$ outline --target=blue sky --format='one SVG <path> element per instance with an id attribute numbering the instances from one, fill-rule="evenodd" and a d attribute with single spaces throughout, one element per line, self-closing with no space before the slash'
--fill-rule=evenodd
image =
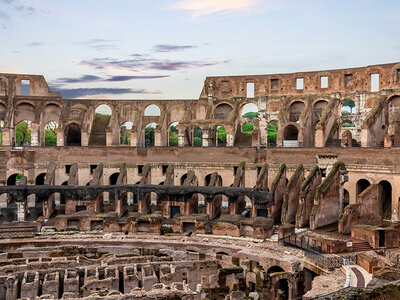
<path id="1" fill-rule="evenodd" d="M 0 0 L 0 72 L 43 74 L 53 90 L 60 90 L 65 98 L 84 97 L 122 99 L 181 99 L 198 98 L 206 76 L 280 73 L 352 67 L 400 61 L 400 1 L 396 0 L 314 0 L 113 0 Z"/>

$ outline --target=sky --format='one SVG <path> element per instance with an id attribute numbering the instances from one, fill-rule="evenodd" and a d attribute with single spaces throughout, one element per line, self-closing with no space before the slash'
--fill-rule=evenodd
<path id="1" fill-rule="evenodd" d="M 322 70 L 363 66 L 400 61 L 400 1 L 394 0 L 172 0 L 0 0 L 0 72 L 7 73 L 43 74 L 53 91 L 60 91 L 64 98 L 151 99 L 198 99 L 206 76 L 267 74 Z"/>

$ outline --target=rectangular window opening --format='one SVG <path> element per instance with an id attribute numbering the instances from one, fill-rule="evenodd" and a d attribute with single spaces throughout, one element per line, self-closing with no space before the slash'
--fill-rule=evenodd
<path id="1" fill-rule="evenodd" d="M 97 168 L 97 165 L 90 165 L 90 174 L 93 174 L 95 169 Z"/>
<path id="2" fill-rule="evenodd" d="M 70 174 L 71 165 L 65 165 L 65 172 L 66 174 Z"/>
<path id="3" fill-rule="evenodd" d="M 370 77 L 371 75 L 371 92 L 375 92 L 379 91 L 379 86 L 380 86 L 379 82 L 380 78 L 379 73 L 375 74 L 371 74 Z"/>
<path id="4" fill-rule="evenodd" d="M 328 88 L 328 76 L 321 76 L 321 88 Z"/>
<path id="5" fill-rule="evenodd" d="M 165 175 L 167 173 L 168 165 L 162 165 L 162 174 Z"/>
<path id="6" fill-rule="evenodd" d="M 254 98 L 254 90 L 255 90 L 254 86 L 254 82 L 248 82 L 246 86 L 246 97 L 249 98 Z"/>
<path id="7" fill-rule="evenodd" d="M 352 86 L 353 75 L 351 74 L 345 74 L 344 79 L 345 87 L 349 87 Z"/>
<path id="8" fill-rule="evenodd" d="M 142 174 L 143 170 L 144 165 L 143 167 L 143 165 L 138 165 L 138 175 Z"/>
<path id="9" fill-rule="evenodd" d="M 21 80 L 21 95 L 24 96 L 29 96 L 30 94 L 30 81 L 28 80 Z"/>
<path id="10" fill-rule="evenodd" d="M 296 81 L 296 89 L 299 90 L 303 90 L 304 88 L 304 78 L 297 78 Z"/>
<path id="11" fill-rule="evenodd" d="M 326 170 L 326 168 L 322 168 L 320 169 L 321 173 L 321 177 L 326 177 L 327 168 Z"/>
<path id="12" fill-rule="evenodd" d="M 279 79 L 271 79 L 271 90 L 273 91 L 277 91 L 279 88 Z"/>
<path id="13" fill-rule="evenodd" d="M 76 208 L 76 212 L 85 211 L 86 210 L 86 206 L 84 205 L 80 205 L 82 206 L 77 205 Z"/>

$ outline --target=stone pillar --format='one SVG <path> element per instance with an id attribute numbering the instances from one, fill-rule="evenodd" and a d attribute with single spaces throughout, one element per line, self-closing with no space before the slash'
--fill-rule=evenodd
<path id="1" fill-rule="evenodd" d="M 57 137 L 57 146 L 64 146 L 64 135 L 63 131 L 64 131 L 63 129 L 59 128 L 56 135 Z"/>
<path id="2" fill-rule="evenodd" d="M 265 119 L 261 119 L 259 123 L 259 131 L 260 137 L 258 142 L 260 147 L 263 148 L 267 147 L 267 133 L 266 128 L 267 130 L 267 124 Z"/>
<path id="3" fill-rule="evenodd" d="M 31 146 L 39 146 L 39 128 L 40 128 L 39 124 L 33 123 L 32 122 L 30 126 L 31 134 Z"/>
<path id="4" fill-rule="evenodd" d="M 33 207 L 37 206 L 36 205 L 36 196 L 35 194 L 31 194 L 27 196 L 27 206 L 28 208 Z"/>
<path id="5" fill-rule="evenodd" d="M 26 202 L 24 201 L 22 202 L 16 202 L 17 206 L 17 221 L 21 222 L 25 222 L 26 220 L 26 210 L 27 210 L 26 206 Z"/>
<path id="6" fill-rule="evenodd" d="M 137 136 L 136 129 L 135 131 L 132 127 L 131 131 L 130 136 L 131 134 L 130 141 L 130 146 L 136 147 L 137 145 Z"/>
<path id="7" fill-rule="evenodd" d="M 8 203 L 8 194 L 4 193 L 5 194 L 1 194 L 0 197 L 0 208 L 6 208 Z"/>
<path id="8" fill-rule="evenodd" d="M 117 212 L 118 217 L 122 215 L 127 209 L 128 204 L 127 203 L 127 198 L 126 198 L 123 196 L 121 196 L 116 202 L 116 207 L 115 211 Z"/>
<path id="9" fill-rule="evenodd" d="M 232 134 L 228 134 L 227 132 L 226 139 L 226 146 L 229 147 L 233 147 L 234 143 L 234 138 Z"/>
<path id="10" fill-rule="evenodd" d="M 110 129 L 106 129 L 106 146 L 112 146 L 112 131 Z"/>
<path id="11" fill-rule="evenodd" d="M 183 132 L 179 131 L 178 136 L 178 146 L 181 147 L 185 146 L 185 137 Z"/>
<path id="12" fill-rule="evenodd" d="M 8 128 L 3 128 L 2 131 L 2 145 L 5 146 L 12 146 L 12 144 L 11 133 L 14 131 L 12 131 Z"/>
<path id="13" fill-rule="evenodd" d="M 208 127 L 207 129 L 203 129 L 202 134 L 202 146 L 204 147 L 208 147 L 210 143 L 210 133 L 209 135 L 210 130 Z"/>
<path id="14" fill-rule="evenodd" d="M 88 133 L 86 131 L 82 131 L 81 134 L 81 146 L 88 146 L 89 140 Z"/>
<path id="15" fill-rule="evenodd" d="M 60 205 L 61 203 L 61 194 L 59 193 L 54 193 L 55 206 L 56 205 Z"/>
<path id="16" fill-rule="evenodd" d="M 154 131 L 154 146 L 158 147 L 161 146 L 161 130 L 159 126 L 157 125 Z"/>

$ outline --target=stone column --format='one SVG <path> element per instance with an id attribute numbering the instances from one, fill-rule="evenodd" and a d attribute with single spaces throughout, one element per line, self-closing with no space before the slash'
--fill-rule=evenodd
<path id="1" fill-rule="evenodd" d="M 81 146 L 88 146 L 89 140 L 88 133 L 86 131 L 82 131 L 81 134 Z"/>
<path id="2" fill-rule="evenodd" d="M 8 128 L 3 127 L 2 132 L 2 145 L 5 146 L 12 146 L 12 138 L 11 138 L 13 131 Z"/>
<path id="3" fill-rule="evenodd" d="M 39 146 L 39 128 L 40 128 L 39 124 L 33 123 L 32 122 L 30 126 L 31 134 L 31 146 Z"/>
<path id="4" fill-rule="evenodd" d="M 112 146 L 112 133 L 111 129 L 106 129 L 106 146 Z"/>
<path id="5" fill-rule="evenodd" d="M 5 194 L 1 194 L 0 197 L 0 208 L 6 208 L 8 204 L 8 194 L 4 193 Z"/>
<path id="6" fill-rule="evenodd" d="M 229 147 L 233 147 L 234 143 L 234 130 L 232 126 L 226 126 L 225 129 L 227 134 L 226 137 L 226 146 Z"/>
<path id="7" fill-rule="evenodd" d="M 259 126 L 260 138 L 258 142 L 260 147 L 263 148 L 267 147 L 267 130 L 266 132 L 267 127 L 267 123 L 265 119 L 261 119 L 259 122 Z"/>
<path id="8" fill-rule="evenodd" d="M 135 129 L 133 128 L 131 129 L 130 138 L 130 146 L 136 147 L 137 145 L 137 134 Z"/>
<path id="9" fill-rule="evenodd" d="M 27 204 L 28 208 L 33 207 L 37 206 L 36 205 L 36 196 L 35 194 L 31 194 L 27 196 Z"/>
<path id="10" fill-rule="evenodd" d="M 57 146 L 64 146 L 64 130 L 60 128 L 59 127 L 56 135 L 57 137 Z"/>
<path id="11" fill-rule="evenodd" d="M 202 146 L 204 147 L 208 147 L 210 143 L 209 141 L 210 137 L 209 131 L 211 130 L 208 128 L 202 130 Z"/>
<path id="12" fill-rule="evenodd" d="M 154 131 L 154 146 L 158 147 L 161 146 L 161 130 L 159 126 L 157 125 Z"/>

